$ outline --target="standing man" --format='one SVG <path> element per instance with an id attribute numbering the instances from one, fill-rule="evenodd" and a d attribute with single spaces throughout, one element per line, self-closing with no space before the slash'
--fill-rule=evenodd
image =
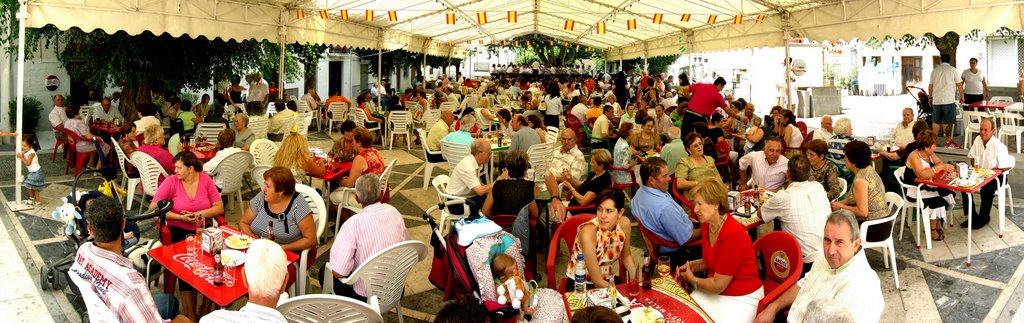
<path id="1" fill-rule="evenodd" d="M 987 81 L 985 76 L 977 67 L 978 60 L 974 58 L 969 59 L 970 68 L 963 71 L 961 75 L 963 82 L 963 94 L 960 98 L 960 102 L 966 105 L 982 101 L 989 97 L 989 93 L 987 85 Z"/>
<path id="2" fill-rule="evenodd" d="M 715 79 L 713 84 L 697 83 L 682 87 L 682 95 L 690 99 L 684 114 L 682 122 L 682 133 L 689 133 L 693 131 L 693 124 L 697 122 L 708 123 L 708 118 L 717 108 L 721 108 L 728 112 L 731 116 L 735 116 L 735 111 L 731 111 L 725 99 L 720 92 L 724 89 L 726 82 L 724 78 L 719 77 Z"/>
<path id="3" fill-rule="evenodd" d="M 956 121 L 956 99 L 961 97 L 960 93 L 963 93 L 963 80 L 954 67 L 949 64 L 952 58 L 947 54 L 944 53 L 940 55 L 941 63 L 933 68 L 928 91 L 932 94 L 929 98 L 930 103 L 933 107 L 933 130 L 940 138 L 944 133 L 947 140 L 944 145 L 948 148 L 961 148 L 953 139 L 953 127 Z"/>
<path id="4" fill-rule="evenodd" d="M 685 243 L 696 240 L 700 237 L 699 228 L 694 228 L 689 216 L 681 206 L 673 200 L 668 191 L 671 181 L 668 165 L 661 157 L 653 157 L 645 160 L 641 166 L 640 173 L 643 184 L 636 194 L 631 203 L 632 213 L 643 226 L 652 233 L 663 239 L 676 243 L 680 247 L 674 248 L 663 246 L 658 246 L 658 254 L 670 257 L 673 268 L 684 264 L 689 260 L 696 259 L 700 256 L 690 254 L 682 247 Z"/>
<path id="5" fill-rule="evenodd" d="M 1009 155 L 1006 146 L 994 137 L 995 130 L 994 121 L 990 118 L 986 118 L 981 121 L 979 136 L 973 141 L 967 156 L 974 161 L 978 167 L 988 169 L 999 169 L 1005 172 L 1015 166 L 1015 158 Z M 983 186 L 979 192 L 981 203 L 980 208 L 973 208 L 974 212 L 971 228 L 976 230 L 984 227 L 990 220 L 990 211 L 992 207 L 994 195 L 1000 184 L 1005 184 L 1007 178 L 1004 172 L 1000 177 Z M 968 224 L 965 220 L 960 226 L 967 229 Z M 967 193 L 963 193 L 963 201 L 967 201 Z"/>
<path id="6" fill-rule="evenodd" d="M 508 152 L 521 151 L 525 152 L 533 145 L 540 144 L 541 142 L 538 132 L 526 125 L 527 121 L 526 117 L 521 114 L 517 114 L 513 116 L 510 124 L 513 131 L 511 135 L 511 141 Z"/>
<path id="7" fill-rule="evenodd" d="M 267 82 L 262 78 L 262 73 L 256 73 L 254 83 L 249 84 L 247 97 L 246 102 L 260 102 L 263 107 L 267 106 L 269 97 L 269 86 Z"/>

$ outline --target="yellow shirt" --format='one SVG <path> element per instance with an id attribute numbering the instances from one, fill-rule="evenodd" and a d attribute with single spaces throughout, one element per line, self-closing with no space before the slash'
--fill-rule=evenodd
<path id="1" fill-rule="evenodd" d="M 432 127 L 427 134 L 426 142 L 430 150 L 435 151 L 440 151 L 440 142 L 444 137 L 448 135 L 450 130 L 448 124 L 443 120 L 438 120 Z"/>

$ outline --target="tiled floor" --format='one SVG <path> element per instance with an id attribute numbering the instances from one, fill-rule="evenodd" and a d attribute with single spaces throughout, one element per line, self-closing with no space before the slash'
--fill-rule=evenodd
<path id="1" fill-rule="evenodd" d="M 873 250 L 867 252 L 869 260 L 879 276 L 886 303 L 883 322 L 904 322 L 908 321 L 939 322 L 1009 321 L 1015 319 L 1024 298 L 1024 291 L 1018 289 L 1024 270 L 1024 232 L 1020 229 L 1024 222 L 1024 209 L 1008 213 L 1005 233 L 1001 239 L 996 234 L 996 224 L 974 232 L 972 266 L 965 266 L 966 231 L 958 228 L 947 228 L 945 242 L 933 242 L 933 249 L 915 248 L 913 223 L 908 220 L 903 239 L 895 241 L 901 289 L 896 289 L 892 269 L 884 268 L 881 253 Z M 72 177 L 63 174 L 57 165 L 64 165 L 59 156 L 56 164 L 49 163 L 49 154 L 41 154 L 48 186 L 43 192 L 45 207 L 16 212 L 4 211 L 0 218 L 0 289 L 7 292 L 0 296 L 0 313 L 13 313 L 15 321 L 32 322 L 52 321 L 63 322 L 79 322 L 76 300 L 67 298 L 62 291 L 44 291 L 39 288 L 38 268 L 72 251 L 61 232 L 62 226 L 48 214 L 57 204 L 57 198 L 69 192 Z M 405 151 L 403 142 L 395 144 L 396 150 L 380 150 L 386 160 L 398 159 L 390 183 L 392 190 L 391 203 L 405 216 L 408 233 L 414 239 L 429 243 L 430 228 L 421 218 L 422 212 L 438 200 L 432 188 L 423 189 L 423 163 L 421 150 L 415 144 L 411 152 Z M 442 292 L 428 282 L 430 260 L 417 263 L 406 284 L 406 295 L 401 303 L 406 322 L 433 321 L 433 316 L 443 305 Z M 12 159 L 0 159 L 1 201 L 14 199 Z M 329 137 L 323 133 L 311 133 L 311 146 L 327 149 L 330 145 Z M 329 249 L 323 246 L 310 273 L 317 273 L 328 259 Z M 100 183 L 96 178 L 86 178 L 79 185 L 80 189 L 93 189 Z M 228 222 L 237 223 L 240 214 L 236 207 L 227 213 Z M 640 236 L 634 227 L 632 246 L 639 255 Z M 434 168 L 434 175 L 447 174 L 447 164 Z M 556 279 L 565 266 L 563 256 L 556 266 Z M 319 283 L 313 280 L 308 292 L 319 292 Z M 962 218 L 962 210 L 957 208 L 954 212 L 956 223 Z M 327 233 L 324 245 L 333 243 L 333 234 Z M 248 199 L 253 195 L 248 189 L 243 189 L 243 198 Z M 155 230 L 149 230 L 143 235 L 150 238 L 155 237 Z M 392 311 L 386 315 L 394 321 L 396 313 Z M 244 302 L 237 302 L 231 307 L 240 307 Z M 334 212 L 328 216 L 333 223 Z M 152 225 L 144 224 L 144 231 Z"/>

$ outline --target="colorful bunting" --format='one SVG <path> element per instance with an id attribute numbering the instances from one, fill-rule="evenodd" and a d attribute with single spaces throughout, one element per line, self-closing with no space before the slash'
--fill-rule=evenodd
<path id="1" fill-rule="evenodd" d="M 525 46 L 529 46 L 531 45 L 531 41 L 530 40 L 526 40 L 525 44 L 527 45 Z"/>
<path id="2" fill-rule="evenodd" d="M 683 22 L 688 22 L 690 19 L 691 15 L 689 14 L 683 14 L 681 17 L 680 21 Z"/>
<path id="3" fill-rule="evenodd" d="M 707 23 L 710 24 L 714 24 L 716 22 L 717 16 L 718 15 L 710 15 L 708 18 Z"/>
<path id="4" fill-rule="evenodd" d="M 456 17 L 454 13 L 447 13 L 446 16 L 446 24 L 452 25 L 456 24 Z"/>
<path id="5" fill-rule="evenodd" d="M 660 24 L 662 23 L 663 15 L 664 14 L 654 14 L 652 21 L 655 24 Z"/>
<path id="6" fill-rule="evenodd" d="M 742 15 L 736 15 L 733 20 L 733 24 L 741 24 L 743 19 Z"/>
<path id="7" fill-rule="evenodd" d="M 568 31 L 573 31 L 574 27 L 574 21 L 570 20 L 565 20 L 564 25 L 564 29 Z"/>
<path id="8" fill-rule="evenodd" d="M 596 28 L 596 33 L 599 34 L 605 34 L 606 32 L 606 23 L 604 22 L 598 22 Z"/>
<path id="9" fill-rule="evenodd" d="M 756 24 L 762 24 L 765 18 L 765 16 L 763 15 L 758 15 L 755 21 Z"/>
<path id="10" fill-rule="evenodd" d="M 516 11 L 509 11 L 507 14 L 507 19 L 509 23 L 516 23 L 518 20 L 518 15 Z"/>
<path id="11" fill-rule="evenodd" d="M 320 17 L 323 19 L 328 19 L 327 11 L 325 10 L 319 10 Z"/>
<path id="12" fill-rule="evenodd" d="M 348 10 L 340 10 L 340 16 L 342 20 L 347 20 L 349 19 L 349 15 Z"/>
<path id="13" fill-rule="evenodd" d="M 303 19 L 305 15 L 304 12 L 304 10 L 300 9 L 296 11 L 296 18 L 299 19 Z"/>
<path id="14" fill-rule="evenodd" d="M 394 22 L 398 20 L 397 16 L 397 12 L 392 10 L 393 11 L 388 11 L 389 21 L 390 21 Z"/>
<path id="15" fill-rule="evenodd" d="M 365 11 L 366 15 L 366 21 L 371 22 L 374 20 L 374 14 L 373 10 L 367 10 Z"/>
<path id="16" fill-rule="evenodd" d="M 485 12 L 479 12 L 477 13 L 478 23 L 482 25 L 487 23 L 487 13 Z"/>
<path id="17" fill-rule="evenodd" d="M 637 25 L 636 24 L 636 19 L 631 19 L 627 20 L 627 30 L 632 30 L 636 29 Z"/>

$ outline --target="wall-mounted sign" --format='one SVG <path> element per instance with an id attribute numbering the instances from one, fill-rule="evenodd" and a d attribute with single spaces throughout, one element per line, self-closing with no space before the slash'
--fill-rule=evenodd
<path id="1" fill-rule="evenodd" d="M 50 91 L 54 91 L 59 88 L 60 84 L 60 81 L 58 77 L 54 75 L 48 75 L 45 80 L 45 88 Z"/>

